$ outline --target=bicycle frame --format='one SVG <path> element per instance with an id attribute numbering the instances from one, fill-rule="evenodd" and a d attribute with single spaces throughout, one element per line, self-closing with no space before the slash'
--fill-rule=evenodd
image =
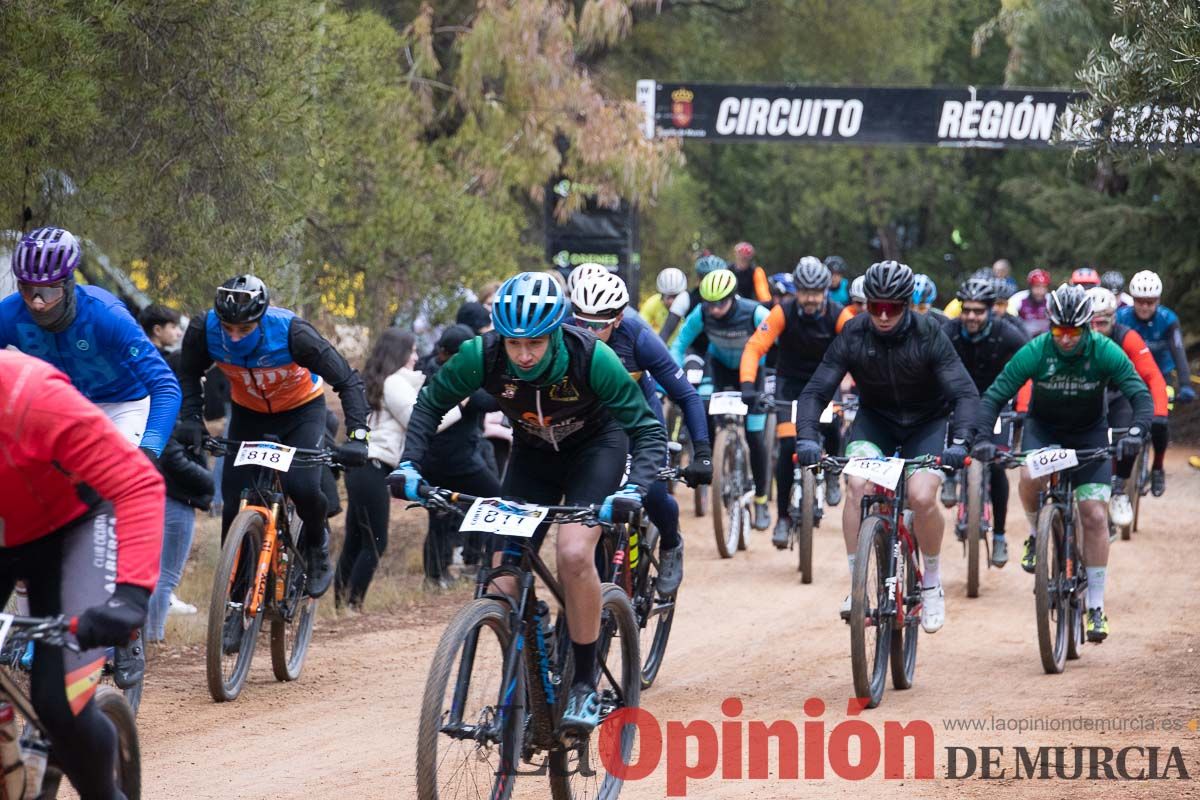
<path id="1" fill-rule="evenodd" d="M 903 512 L 906 508 L 906 487 L 907 477 L 901 479 L 895 491 L 874 484 L 876 491 L 862 498 L 862 520 L 870 516 L 872 507 L 877 507 L 884 518 L 887 535 L 886 545 L 890 552 L 887 573 L 883 576 L 885 584 L 892 587 L 889 593 L 895 605 L 894 609 L 888 611 L 887 616 L 891 616 L 893 630 L 903 629 L 906 618 L 911 614 L 919 616 L 921 605 L 919 592 L 912 610 L 907 609 L 908 600 L 904 594 L 903 570 L 910 566 L 914 570 L 918 586 L 921 582 L 920 551 L 915 537 L 910 531 Z M 912 565 L 905 565 L 901 543 L 906 544 L 912 556 Z M 868 624 L 882 624 L 882 617 L 877 620 L 868 620 Z"/>

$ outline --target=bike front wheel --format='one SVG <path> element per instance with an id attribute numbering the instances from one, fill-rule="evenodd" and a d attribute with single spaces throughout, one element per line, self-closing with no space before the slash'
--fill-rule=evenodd
<path id="1" fill-rule="evenodd" d="M 657 551 L 659 540 L 659 530 L 651 523 L 647 525 L 640 547 L 642 558 L 648 558 L 644 574 L 639 582 L 633 602 L 640 629 L 639 648 L 642 658 L 642 690 L 650 688 L 660 671 L 668 642 L 675 612 L 676 596 L 667 597 L 659 594 L 656 588 L 658 574 Z"/>
<path id="2" fill-rule="evenodd" d="M 117 760 L 115 766 L 118 789 L 130 800 L 139 800 L 141 791 L 140 748 L 135 719 L 133 710 L 119 691 L 112 687 L 102 686 L 97 689 L 94 699 L 97 708 L 112 724 L 116 733 Z"/>
<path id="3" fill-rule="evenodd" d="M 973 460 L 966 470 L 967 572 L 967 597 L 974 598 L 979 596 L 981 549 L 981 544 L 984 534 L 983 524 L 984 510 L 983 494 L 984 466 L 981 462 Z"/>
<path id="4" fill-rule="evenodd" d="M 910 689 L 914 681 L 920 626 L 920 616 L 919 611 L 920 589 L 917 578 L 918 553 L 912 550 L 907 541 L 900 539 L 900 559 L 904 566 L 904 579 L 901 586 L 903 597 L 893 599 L 893 604 L 899 611 L 900 625 L 892 629 L 890 644 L 890 663 L 893 687 L 900 690 Z"/>
<path id="5" fill-rule="evenodd" d="M 716 429 L 713 453 L 714 474 L 712 483 L 714 499 L 712 514 L 713 529 L 719 555 L 723 558 L 732 558 L 736 553 L 741 535 L 740 486 L 738 476 L 739 449 L 742 444 L 737 430 L 727 425 L 721 425 Z"/>
<path id="6" fill-rule="evenodd" d="M 637 622 L 628 597 L 623 590 L 612 584 L 601 585 L 602 597 L 601 623 L 597 649 L 599 663 L 596 682 L 601 708 L 601 723 L 586 740 L 552 750 L 549 759 L 552 800 L 615 800 L 621 792 L 623 779 L 607 771 L 600 757 L 602 747 L 611 759 L 618 758 L 627 765 L 633 762 L 637 726 L 631 722 L 604 724 L 621 709 L 638 707 L 640 703 L 641 671 Z M 566 696 L 574 675 L 573 650 L 569 646 L 556 717 L 560 717 L 565 708 Z"/>
<path id="7" fill-rule="evenodd" d="M 801 493 L 798 523 L 794 522 L 796 528 L 798 559 L 798 569 L 801 574 L 801 584 L 810 584 L 812 580 L 812 558 L 815 517 L 817 482 L 814 472 L 809 469 L 801 469 Z"/>
<path id="8" fill-rule="evenodd" d="M 512 685 L 504 688 L 505 661 L 511 642 L 508 604 L 493 598 L 479 598 L 462 608 L 444 631 L 429 670 L 421 708 L 416 758 L 418 797 L 422 800 L 504 800 L 511 796 L 519 762 L 526 712 L 523 663 L 517 664 Z"/>
<path id="9" fill-rule="evenodd" d="M 855 567 L 852 579 L 850 625 L 852 671 L 855 696 L 866 699 L 869 708 L 875 708 L 881 700 L 885 686 L 892 633 L 894 601 L 889 594 L 886 581 L 889 572 L 890 550 L 887 545 L 890 521 L 879 515 L 871 515 L 864 520 L 860 528 Z"/>
<path id="10" fill-rule="evenodd" d="M 216 570 L 209 610 L 206 649 L 206 668 L 208 688 L 213 699 L 218 702 L 232 701 L 238 697 L 247 678 L 264 615 L 262 607 L 250 618 L 246 614 L 254 589 L 254 575 L 265 531 L 264 519 L 260 513 L 245 509 L 235 517 L 226 536 Z"/>
<path id="11" fill-rule="evenodd" d="M 1070 622 L 1069 599 L 1064 589 L 1067 580 L 1064 547 L 1064 521 L 1061 509 L 1053 504 L 1041 508 L 1038 527 L 1035 576 L 1035 601 L 1039 650 L 1044 672 L 1051 674 L 1062 673 L 1065 664 Z"/>

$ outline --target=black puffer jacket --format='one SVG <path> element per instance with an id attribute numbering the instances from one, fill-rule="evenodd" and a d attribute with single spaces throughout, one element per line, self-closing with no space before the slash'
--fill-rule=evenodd
<path id="1" fill-rule="evenodd" d="M 818 429 L 819 415 L 831 398 L 844 375 L 849 372 L 857 385 L 861 405 L 899 427 L 914 427 L 953 412 L 953 437 L 969 440 L 979 401 L 978 391 L 937 320 L 908 311 L 895 334 L 885 337 L 877 333 L 868 314 L 861 314 L 850 320 L 828 348 L 821 363 L 799 398 L 797 432 L 798 438 L 820 441 Z"/>
<path id="2" fill-rule="evenodd" d="M 206 457 L 192 452 L 173 435 L 166 444 L 158 462 L 159 468 L 164 478 L 167 496 L 180 502 L 205 511 L 210 507 L 214 494 L 214 479 L 206 464 Z M 178 375 L 179 351 L 169 353 L 159 350 L 167 362 Z"/>
<path id="3" fill-rule="evenodd" d="M 1022 326 L 1004 316 L 993 316 L 986 333 L 976 342 L 965 335 L 961 319 L 946 320 L 943 328 L 981 395 L 992 384 L 1011 358 L 1029 339 Z"/>

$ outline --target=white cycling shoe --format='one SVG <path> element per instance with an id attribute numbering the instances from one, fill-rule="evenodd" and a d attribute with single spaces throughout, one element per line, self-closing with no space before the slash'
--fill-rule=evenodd
<path id="1" fill-rule="evenodd" d="M 922 629 L 927 633 L 934 633 L 941 629 L 945 620 L 945 607 L 944 592 L 940 583 L 938 586 L 922 589 L 922 599 L 921 622 Z"/>
<path id="2" fill-rule="evenodd" d="M 850 618 L 852 605 L 852 600 L 851 595 L 847 595 L 840 607 L 839 614 L 840 618 L 848 623 Z"/>
<path id="3" fill-rule="evenodd" d="M 1131 525 L 1133 520 L 1133 512 L 1131 502 L 1128 495 L 1124 493 L 1113 493 L 1109 502 L 1109 510 L 1110 518 L 1114 526 L 1121 528 Z"/>

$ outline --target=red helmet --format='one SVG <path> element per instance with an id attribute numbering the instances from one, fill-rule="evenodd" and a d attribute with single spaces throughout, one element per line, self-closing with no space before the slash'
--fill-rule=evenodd
<path id="1" fill-rule="evenodd" d="M 1026 278 L 1029 286 L 1040 285 L 1049 286 L 1051 282 L 1051 278 L 1049 274 L 1046 270 L 1038 268 L 1031 271 Z"/>
<path id="2" fill-rule="evenodd" d="M 1073 285 L 1079 285 L 1089 287 L 1101 285 L 1101 280 L 1100 276 L 1096 270 L 1088 267 L 1082 267 L 1074 271 L 1071 276 L 1070 283 Z"/>
<path id="3" fill-rule="evenodd" d="M 738 243 L 734 246 L 734 254 L 747 256 L 752 258 L 755 253 L 755 248 L 748 242 L 743 241 Z"/>

